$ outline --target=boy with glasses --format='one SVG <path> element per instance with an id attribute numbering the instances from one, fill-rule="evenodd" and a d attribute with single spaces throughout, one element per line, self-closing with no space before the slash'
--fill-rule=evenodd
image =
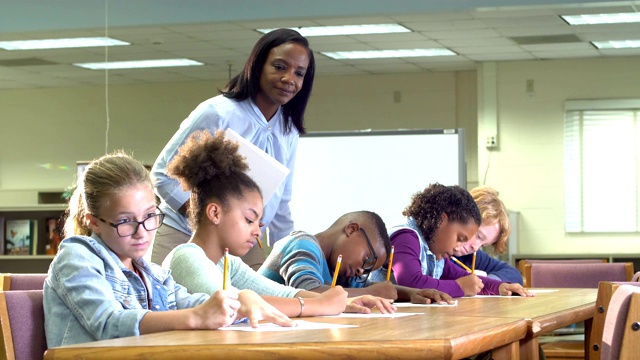
<path id="1" fill-rule="evenodd" d="M 422 290 L 398 286 L 386 281 L 371 284 L 367 281 L 369 274 L 387 262 L 391 246 L 384 222 L 378 214 L 368 211 L 349 212 L 342 216 L 327 229 L 315 235 L 300 231 L 294 231 L 288 236 L 276 242 L 269 256 L 258 271 L 262 275 L 279 283 L 315 292 L 323 292 L 330 288 L 336 267 L 338 256 L 342 255 L 341 265 L 338 270 L 338 282 L 348 293 L 350 297 L 364 295 L 372 295 L 395 300 L 420 303 L 452 301 L 448 295 L 432 289 Z"/>

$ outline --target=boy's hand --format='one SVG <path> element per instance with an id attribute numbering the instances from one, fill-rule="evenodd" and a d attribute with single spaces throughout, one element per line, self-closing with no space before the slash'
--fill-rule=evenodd
<path id="1" fill-rule="evenodd" d="M 381 313 L 386 314 L 391 314 L 395 312 L 397 308 L 393 304 L 393 300 L 383 298 L 370 295 L 365 295 L 352 298 L 347 299 L 347 307 L 345 312 L 364 313 L 369 313 L 372 311 L 370 309 L 374 307 L 378 308 Z"/>

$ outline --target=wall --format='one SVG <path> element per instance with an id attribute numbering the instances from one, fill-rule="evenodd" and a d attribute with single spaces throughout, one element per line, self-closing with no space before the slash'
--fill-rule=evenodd
<path id="1" fill-rule="evenodd" d="M 564 233 L 563 150 L 563 103 L 569 99 L 640 98 L 639 57 L 600 59 L 502 62 L 497 64 L 498 120 L 499 148 L 489 157 L 483 141 L 477 141 L 477 81 L 475 72 L 454 72 L 328 77 L 317 78 L 307 117 L 308 131 L 333 130 L 464 127 L 467 131 L 468 188 L 482 183 L 486 170 L 486 183 L 497 188 L 509 209 L 520 212 L 519 252 L 531 254 L 572 253 L 640 253 L 640 245 L 635 234 L 568 235 Z M 47 163 L 75 167 L 75 160 L 87 160 L 104 153 L 104 88 L 62 88 L 50 89 L 0 91 L 0 206 L 6 206 L 2 193 L 17 193 L 25 189 L 62 189 L 73 180 L 72 170 L 47 170 L 38 166 Z M 225 81 L 207 83 L 163 84 L 133 86 L 113 86 L 110 91 L 111 119 L 110 149 L 123 148 L 133 151 L 138 159 L 151 163 L 182 120 L 199 102 L 213 94 Z M 526 79 L 534 79 L 535 95 L 529 96 L 525 90 Z M 400 92 L 400 103 L 394 103 L 394 92 Z"/>
<path id="2" fill-rule="evenodd" d="M 75 182 L 75 161 L 92 159 L 104 154 L 106 125 L 105 104 L 105 89 L 101 87 L 69 88 L 0 91 L 0 104 L 2 129 L 0 133 L 0 206 L 14 205 L 23 201 L 30 202 L 34 196 L 21 196 L 32 192 L 19 190 L 61 190 Z M 475 109 L 469 99 L 475 89 L 475 72 L 457 73 L 452 72 L 426 73 L 416 74 L 326 77 L 316 79 L 306 121 L 308 131 L 335 130 L 417 128 L 452 128 L 457 126 L 457 87 L 466 89 L 464 125 L 473 126 Z M 151 164 L 182 121 L 199 102 L 217 93 L 217 88 L 224 86 L 226 80 L 208 82 L 140 85 L 136 86 L 111 86 L 109 92 L 110 114 L 109 151 L 124 149 L 143 162 Z M 400 103 L 394 103 L 394 91 L 400 92 Z M 476 146 L 472 141 L 466 148 L 475 150 Z"/>
<path id="3" fill-rule="evenodd" d="M 478 145 L 479 171 L 482 178 L 488 162 L 487 183 L 500 190 L 502 199 L 509 209 L 520 212 L 519 253 L 538 254 L 603 253 L 607 254 L 640 252 L 639 234 L 564 234 L 563 115 L 564 100 L 575 99 L 640 98 L 640 59 L 636 57 L 624 58 L 542 61 L 498 62 L 497 78 L 498 106 L 499 150 L 488 155 L 483 143 Z M 526 79 L 534 80 L 535 92 L 531 97 L 525 90 Z M 616 209 L 601 209 L 605 211 L 616 211 Z M 602 196 L 606 196 L 605 188 Z"/>
<path id="4" fill-rule="evenodd" d="M 2 192 L 29 189 L 62 190 L 75 181 L 76 161 L 91 160 L 104 154 L 106 126 L 105 89 L 101 87 L 73 87 L 69 88 L 0 91 L 1 126 L 0 137 L 0 206 L 4 206 Z M 152 163 L 184 117 L 203 99 L 213 92 L 217 85 L 212 83 L 192 83 L 132 86 L 112 86 L 109 91 L 110 111 L 109 151 L 123 148 L 145 163 Z"/>

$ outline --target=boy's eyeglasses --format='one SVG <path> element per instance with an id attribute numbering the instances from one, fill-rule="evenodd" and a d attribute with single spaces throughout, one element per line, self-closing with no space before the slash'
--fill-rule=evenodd
<path id="1" fill-rule="evenodd" d="M 372 245 L 366 233 L 363 228 L 360 228 L 365 238 L 372 255 L 372 257 L 367 257 L 364 262 L 362 266 L 363 272 L 361 276 L 356 277 L 356 282 L 363 283 L 367 280 L 370 273 L 373 269 L 377 262 L 378 258 Z"/>
<path id="2" fill-rule="evenodd" d="M 121 237 L 126 237 L 135 234 L 138 230 L 141 224 L 145 230 L 149 231 L 158 229 L 163 223 L 164 218 L 165 214 L 159 211 L 155 214 L 151 215 L 143 220 L 141 221 L 136 221 L 134 220 L 123 222 L 116 224 L 99 217 L 97 217 L 99 220 L 115 228 L 117 233 Z"/>

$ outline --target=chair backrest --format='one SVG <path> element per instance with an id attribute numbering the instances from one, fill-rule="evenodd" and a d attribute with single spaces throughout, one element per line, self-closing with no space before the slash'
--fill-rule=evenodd
<path id="1" fill-rule="evenodd" d="M 14 291 L 0 291 L 0 327 L 2 334 L 3 343 L 0 355 L 4 355 L 7 360 L 29 360 L 42 359 L 46 350 L 46 341 L 44 327 L 43 290 L 16 290 Z"/>
<path id="2" fill-rule="evenodd" d="M 640 282 L 612 282 L 604 281 L 599 284 L 596 302 L 596 311 L 593 318 L 588 348 L 589 354 L 589 359 L 593 359 L 597 360 L 601 358 L 602 339 L 605 321 L 610 305 L 611 298 L 616 290 L 622 285 L 626 285 L 640 287 Z"/>
<path id="3" fill-rule="evenodd" d="M 528 282 L 527 279 L 527 273 L 530 266 L 528 265 L 535 263 L 551 263 L 560 264 L 564 263 L 569 264 L 597 263 L 607 263 L 609 259 L 601 258 L 597 258 L 593 259 L 523 259 L 517 262 L 517 267 L 523 277 L 524 283 L 525 288 Z"/>
<path id="4" fill-rule="evenodd" d="M 0 290 L 6 291 L 13 290 L 43 290 L 45 280 L 48 274 L 44 273 L 33 273 L 31 274 L 1 274 L 1 281 L 2 285 Z"/>
<path id="5" fill-rule="evenodd" d="M 571 264 L 567 263 L 532 263 L 525 266 L 526 279 L 525 287 L 577 288 L 598 288 L 599 281 L 630 281 L 633 274 L 633 263 L 575 263 Z"/>
<path id="6" fill-rule="evenodd" d="M 628 285 L 622 285 L 617 288 L 612 297 L 609 306 L 609 310 L 607 314 L 603 332 L 601 351 L 601 359 L 605 360 L 634 359 L 638 357 L 640 350 L 640 344 L 638 344 L 639 319 L 640 297 L 640 287 Z"/>

